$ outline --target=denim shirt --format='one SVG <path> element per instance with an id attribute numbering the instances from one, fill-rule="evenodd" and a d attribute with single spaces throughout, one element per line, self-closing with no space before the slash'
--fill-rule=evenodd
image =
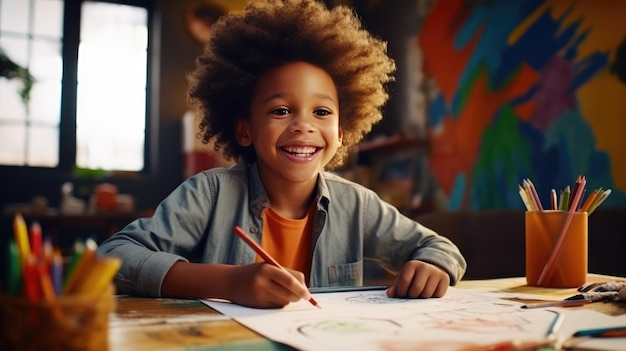
<path id="1" fill-rule="evenodd" d="M 124 262 L 115 279 L 118 293 L 157 297 L 161 296 L 161 285 L 168 270 L 177 261 L 241 265 L 255 263 L 256 253 L 233 233 L 234 226 L 240 226 L 259 243 L 263 232 L 262 213 L 270 204 L 256 165 L 239 164 L 229 168 L 215 168 L 194 175 L 181 184 L 159 204 L 152 217 L 137 219 L 103 242 L 98 249 L 99 254 L 118 256 Z M 396 208 L 380 199 L 372 190 L 328 172 L 321 172 L 318 178 L 316 202 L 317 209 L 312 230 L 310 287 L 362 285 L 364 257 L 373 260 L 394 274 L 409 260 L 413 259 L 433 263 L 448 272 L 452 286 L 461 279 L 466 270 L 466 262 L 456 246 L 451 241 L 401 214 Z"/>

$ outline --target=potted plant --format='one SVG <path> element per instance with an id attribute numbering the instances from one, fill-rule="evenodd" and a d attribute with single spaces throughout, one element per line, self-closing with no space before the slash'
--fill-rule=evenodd
<path id="1" fill-rule="evenodd" d="M 33 76 L 29 72 L 28 68 L 23 67 L 16 63 L 8 57 L 4 51 L 0 47 L 0 76 L 9 79 L 20 79 L 22 82 L 22 88 L 19 93 L 22 101 L 27 106 L 30 99 L 30 92 L 35 80 Z"/>

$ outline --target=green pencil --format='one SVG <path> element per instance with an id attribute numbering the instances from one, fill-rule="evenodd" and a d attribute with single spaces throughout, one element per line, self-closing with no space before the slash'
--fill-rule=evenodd
<path id="1" fill-rule="evenodd" d="M 571 190 L 569 185 L 568 185 L 563 192 L 562 200 L 563 200 L 560 206 L 559 210 L 563 211 L 567 211 L 569 207 L 570 198 L 570 194 Z"/>

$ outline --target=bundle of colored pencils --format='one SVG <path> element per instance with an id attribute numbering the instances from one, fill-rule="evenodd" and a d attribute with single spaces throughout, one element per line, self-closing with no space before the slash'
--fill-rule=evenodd
<path id="1" fill-rule="evenodd" d="M 590 215 L 594 211 L 601 205 L 611 193 L 611 189 L 604 190 L 603 188 L 594 189 L 583 202 L 583 198 L 587 181 L 585 177 L 581 175 L 577 179 L 573 187 L 567 186 L 561 190 L 559 196 L 557 196 L 557 191 L 553 188 L 550 193 L 550 210 L 570 211 L 579 212 L 586 212 Z M 528 211 L 543 211 L 545 210 L 541 202 L 534 185 L 530 179 L 524 179 L 522 185 L 518 185 L 518 190 L 521 198 L 525 206 Z"/>
<path id="2" fill-rule="evenodd" d="M 35 220 L 31 224 L 29 230 L 23 217 L 20 213 L 15 213 L 13 226 L 15 238 L 9 240 L 9 245 L 7 281 L 7 293 L 11 295 L 22 295 L 30 301 L 46 301 L 51 302 L 61 295 L 85 295 L 94 296 L 103 292 L 109 287 L 114 276 L 121 266 L 121 260 L 116 257 L 102 257 L 96 254 L 97 245 L 94 240 L 88 239 L 84 242 L 77 241 L 74 248 L 74 252 L 70 261 L 65 269 L 59 248 L 54 248 L 49 238 L 43 238 L 41 227 Z"/>
<path id="3" fill-rule="evenodd" d="M 589 216 L 610 194 L 612 190 L 595 189 L 583 203 L 583 196 L 587 181 L 586 177 L 580 175 L 577 179 L 572 189 L 568 185 L 561 193 L 560 199 L 557 199 L 556 190 L 552 189 L 551 194 L 551 209 L 566 212 L 567 215 L 550 256 L 539 277 L 538 284 L 542 285 L 548 280 L 553 273 L 556 261 L 561 249 L 574 214 L 577 212 L 586 212 Z M 528 211 L 545 211 L 538 196 L 535 188 L 533 184 L 528 178 L 523 181 L 523 186 L 519 185 L 519 193 Z"/>

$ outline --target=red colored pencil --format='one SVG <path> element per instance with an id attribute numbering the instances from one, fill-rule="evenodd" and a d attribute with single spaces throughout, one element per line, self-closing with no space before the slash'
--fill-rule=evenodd
<path id="1" fill-rule="evenodd" d="M 235 226 L 234 230 L 237 235 L 242 239 L 252 248 L 253 248 L 256 253 L 263 258 L 263 260 L 270 264 L 279 268 L 286 271 L 277 261 L 249 236 L 239 227 Z M 312 296 L 309 295 L 303 298 L 307 300 L 314 306 L 320 308 L 317 302 Z"/>

